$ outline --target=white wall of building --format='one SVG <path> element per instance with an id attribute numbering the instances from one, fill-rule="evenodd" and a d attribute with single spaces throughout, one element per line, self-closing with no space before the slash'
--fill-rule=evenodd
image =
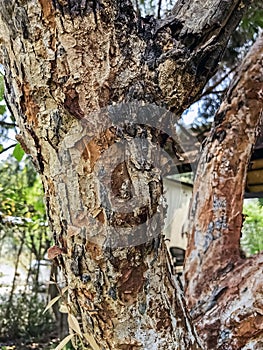
<path id="1" fill-rule="evenodd" d="M 172 246 L 181 248 L 186 249 L 187 243 L 187 238 L 185 233 L 185 225 L 187 220 L 189 207 L 192 194 L 192 186 L 187 184 L 182 183 L 178 181 L 172 180 L 165 178 L 163 182 L 164 182 L 165 196 L 167 202 L 168 208 L 167 217 L 165 221 L 165 226 L 164 233 L 166 237 L 169 241 L 167 243 L 169 247 Z"/>

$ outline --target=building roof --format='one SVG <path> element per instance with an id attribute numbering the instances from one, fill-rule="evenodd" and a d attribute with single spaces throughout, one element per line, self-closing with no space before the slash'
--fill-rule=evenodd
<path id="1" fill-rule="evenodd" d="M 263 198 L 263 123 L 259 130 L 259 134 L 252 154 L 248 169 L 245 192 L 245 198 Z M 184 154 L 183 155 L 184 160 L 175 162 L 177 172 L 183 174 L 189 172 L 194 171 L 196 167 L 196 162 L 199 152 L 200 143 L 193 144 L 193 137 L 188 144 L 184 142 L 184 146 L 186 145 Z M 183 133 L 186 132 L 190 134 L 192 132 L 183 128 L 182 129 Z M 204 137 L 206 136 L 204 133 Z M 196 135 L 193 136 L 197 137 Z"/>
<path id="2" fill-rule="evenodd" d="M 263 197 L 263 126 L 261 126 L 261 132 L 257 140 L 251 159 L 249 166 L 248 175 L 247 174 L 246 192 L 251 195 L 247 195 L 250 197 Z M 252 195 L 255 194 L 254 196 Z"/>

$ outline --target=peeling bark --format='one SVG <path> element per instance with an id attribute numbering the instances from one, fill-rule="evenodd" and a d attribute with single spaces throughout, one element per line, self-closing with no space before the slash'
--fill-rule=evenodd
<path id="1" fill-rule="evenodd" d="M 78 318 L 82 333 L 91 334 L 102 349 L 201 349 L 199 342 L 185 309 L 182 295 L 170 271 L 170 264 L 162 235 L 162 229 L 165 207 L 163 200 L 162 177 L 166 162 L 162 149 L 174 160 L 180 159 L 180 149 L 171 126 L 179 115 L 197 96 L 216 68 L 231 33 L 241 18 L 248 1 L 235 0 L 231 1 L 208 0 L 178 1 L 170 17 L 159 21 L 152 17 L 138 18 L 130 1 L 103 0 L 99 1 L 29 0 L 0 0 L 2 58 L 5 67 L 6 99 L 21 131 L 21 144 L 31 156 L 42 178 L 50 227 L 54 234 L 55 246 L 49 252 L 62 268 L 68 283 L 70 310 Z M 88 340 L 83 339 L 84 345 L 88 347 Z"/>
<path id="2" fill-rule="evenodd" d="M 242 214 L 243 201 L 247 169 L 256 139 L 258 124 L 262 122 L 263 100 L 263 83 L 262 79 L 263 69 L 263 36 L 261 35 L 258 39 L 241 65 L 215 118 L 214 126 L 204 146 L 196 175 L 192 205 L 190 212 L 190 239 L 185 267 L 185 285 L 186 297 L 190 311 L 198 330 L 208 349 L 261 349 L 263 344 L 263 310 L 262 299 L 263 283 L 262 276 L 263 258 L 262 254 L 246 259 L 240 254 L 240 238 L 243 219 Z"/>

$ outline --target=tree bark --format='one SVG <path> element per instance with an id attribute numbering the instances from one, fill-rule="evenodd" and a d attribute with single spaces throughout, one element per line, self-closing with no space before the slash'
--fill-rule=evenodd
<path id="1" fill-rule="evenodd" d="M 215 70 L 231 33 L 238 23 L 249 1 L 234 0 L 230 1 L 209 0 L 177 1 L 170 17 L 162 20 L 151 17 L 138 18 L 129 0 L 113 1 L 16 0 L 10 1 L 0 0 L 2 58 L 5 68 L 6 98 L 22 132 L 18 139 L 35 164 L 43 181 L 49 223 L 57 244 L 48 252 L 63 269 L 69 285 L 69 311 L 78 318 L 84 344 L 87 348 L 91 338 L 103 349 L 200 349 L 199 342 L 185 310 L 183 299 L 170 271 L 170 264 L 161 233 L 165 213 L 162 184 L 163 169 L 180 156 L 180 149 L 172 125 L 181 113 L 196 97 Z"/>
<path id="2" fill-rule="evenodd" d="M 242 210 L 247 170 L 254 145 L 256 141 L 257 129 L 262 120 L 263 102 L 263 84 L 262 80 L 263 66 L 263 35 L 261 34 L 240 67 L 215 118 L 214 126 L 204 145 L 199 163 L 193 191 L 192 207 L 190 211 L 190 225 L 189 232 L 190 238 L 185 266 L 185 289 L 188 306 L 199 334 L 204 341 L 207 349 L 261 349 L 263 345 L 263 315 L 262 292 L 263 284 L 262 275 L 263 257 L 262 253 L 247 259 L 240 253 L 240 238 L 243 219 Z"/>

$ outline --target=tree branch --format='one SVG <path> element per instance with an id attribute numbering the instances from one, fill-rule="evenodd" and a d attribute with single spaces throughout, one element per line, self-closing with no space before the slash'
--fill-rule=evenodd
<path id="1" fill-rule="evenodd" d="M 205 3 L 201 0 L 187 1 L 179 0 L 172 11 L 172 15 L 164 19 L 156 22 L 155 36 L 155 44 L 162 48 L 162 52 L 155 62 L 154 69 L 158 71 L 159 85 L 163 95 L 162 100 L 175 112 L 179 114 L 184 110 L 200 96 L 201 92 L 208 80 L 214 73 L 217 68 L 218 62 L 222 56 L 229 38 L 231 34 L 238 24 L 244 12 L 250 1 L 248 1 L 243 5 L 244 1 L 238 0 L 227 2 L 223 2 L 219 0 L 210 0 Z M 190 85 L 194 87 L 191 90 L 185 88 Z M 181 79 L 182 75 L 185 79 Z M 149 63 L 153 64 L 151 60 Z"/>
<path id="2" fill-rule="evenodd" d="M 18 126 L 14 123 L 9 123 L 4 121 L 0 121 L 0 126 L 8 128 L 14 128 Z"/>
<path id="3" fill-rule="evenodd" d="M 15 147 L 17 143 L 13 144 L 12 144 L 0 151 L 0 154 L 2 154 L 10 149 Z"/>
<path id="4" fill-rule="evenodd" d="M 158 5 L 157 18 L 160 19 L 161 17 L 161 10 L 162 0 L 160 0 L 158 1 Z"/>
<path id="5" fill-rule="evenodd" d="M 240 237 L 243 218 L 242 210 L 247 170 L 253 147 L 256 141 L 256 133 L 258 125 L 262 117 L 263 104 L 262 83 L 261 79 L 263 67 L 263 35 L 261 35 L 251 49 L 233 80 L 225 99 L 216 115 L 214 125 L 203 149 L 198 168 L 193 193 L 192 206 L 190 212 L 190 225 L 189 230 L 190 238 L 186 256 L 185 271 L 185 289 L 189 307 L 196 319 L 204 316 L 211 308 L 216 307 L 217 327 L 212 335 L 208 336 L 209 329 L 203 329 L 201 323 L 197 325 L 205 334 L 203 338 L 212 342 L 206 346 L 210 349 L 213 341 L 218 344 L 222 341 L 220 332 L 226 325 L 226 321 L 220 318 L 220 306 L 215 302 L 208 307 L 208 304 L 202 304 L 201 300 L 215 300 L 215 290 L 222 288 L 226 290 L 230 284 L 230 280 L 235 280 L 237 286 L 243 284 L 243 275 L 237 272 L 242 264 L 247 266 L 249 262 L 241 257 L 240 250 Z M 236 314 L 240 313 L 241 298 L 236 303 Z M 227 340 L 223 340 L 229 345 L 234 342 L 231 337 Z M 243 346 L 238 347 L 225 347 L 229 349 L 239 349 Z M 235 337 L 241 337 L 240 333 Z M 253 295 L 255 299 L 259 296 Z M 256 268 L 253 273 L 257 273 Z M 240 316 L 240 321 L 244 319 Z M 235 332 L 239 331 L 238 327 Z"/>
<path id="6" fill-rule="evenodd" d="M 214 91 L 227 77 L 237 69 L 237 66 L 235 66 L 223 75 L 221 76 L 219 80 L 218 80 L 213 84 L 205 89 L 200 96 L 200 100 L 203 97 L 208 95 L 212 93 L 216 93 L 216 94 L 220 92 L 222 93 L 226 91 L 224 90 L 218 91 Z"/>

